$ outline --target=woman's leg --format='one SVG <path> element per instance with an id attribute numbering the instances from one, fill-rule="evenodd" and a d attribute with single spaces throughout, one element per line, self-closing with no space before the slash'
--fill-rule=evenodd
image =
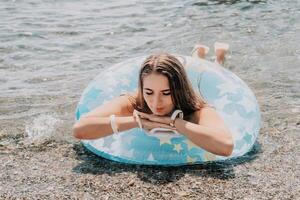
<path id="1" fill-rule="evenodd" d="M 198 57 L 199 57 L 203 59 L 205 59 L 206 53 L 205 52 L 205 48 L 204 47 L 200 47 L 197 49 L 197 53 Z"/>
<path id="2" fill-rule="evenodd" d="M 196 44 L 194 48 L 191 53 L 192 57 L 196 57 L 200 58 L 205 59 L 206 54 L 209 52 L 209 47 L 206 46 L 201 44 Z"/>
<path id="3" fill-rule="evenodd" d="M 216 58 L 215 62 L 220 63 L 218 64 L 223 65 L 225 61 L 225 58 L 226 50 L 222 49 L 217 49 L 215 53 Z"/>
<path id="4" fill-rule="evenodd" d="M 215 49 L 215 53 L 216 59 L 215 57 L 215 62 L 221 65 L 223 65 L 225 61 L 225 57 L 227 52 L 229 49 L 229 45 L 226 43 L 217 43 L 217 41 L 214 45 Z"/>

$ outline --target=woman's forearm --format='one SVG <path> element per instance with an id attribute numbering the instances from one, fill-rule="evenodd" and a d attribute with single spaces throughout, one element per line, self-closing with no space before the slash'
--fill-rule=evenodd
<path id="1" fill-rule="evenodd" d="M 111 129 L 110 118 L 108 117 L 102 117 L 86 116 L 88 117 L 83 117 L 77 122 L 76 123 L 73 128 L 73 136 L 79 139 L 95 139 L 107 136 L 112 134 L 113 132 L 112 127 Z M 123 131 L 131 129 L 137 127 L 138 125 L 136 121 L 133 116 L 128 116 L 124 117 L 116 117 L 115 120 L 119 131 Z"/>
<path id="2" fill-rule="evenodd" d="M 224 156 L 230 156 L 233 150 L 233 141 L 232 137 L 228 131 L 214 128 L 212 128 L 197 124 L 186 121 L 178 118 L 175 122 L 175 126 L 179 132 L 183 134 L 195 144 L 200 147 L 214 154 Z"/>

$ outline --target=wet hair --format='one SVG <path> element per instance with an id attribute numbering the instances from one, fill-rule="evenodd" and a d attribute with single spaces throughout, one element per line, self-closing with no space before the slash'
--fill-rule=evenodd
<path id="1" fill-rule="evenodd" d="M 142 65 L 139 73 L 138 86 L 138 90 L 137 95 L 134 99 L 130 98 L 134 109 L 144 112 L 148 113 L 152 113 L 145 100 L 143 96 L 143 79 L 147 76 L 151 74 L 160 74 L 167 77 L 170 87 L 171 96 L 175 109 L 179 109 L 183 111 L 184 116 L 188 116 L 194 112 L 201 109 L 205 104 L 202 98 L 196 95 L 188 78 L 184 68 L 180 61 L 174 56 L 166 53 L 161 53 L 152 55 L 146 58 Z"/>

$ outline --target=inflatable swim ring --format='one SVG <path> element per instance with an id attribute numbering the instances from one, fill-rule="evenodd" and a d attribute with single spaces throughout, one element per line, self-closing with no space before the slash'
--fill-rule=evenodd
<path id="1" fill-rule="evenodd" d="M 260 127 L 260 110 L 256 99 L 253 93 L 245 83 L 233 73 L 218 65 L 202 59 L 197 59 L 187 56 L 175 55 L 184 66 L 195 91 L 205 99 L 207 103 L 213 106 L 229 128 L 234 139 L 234 149 L 231 157 L 225 157 L 212 154 L 195 145 L 183 135 L 161 134 L 148 134 L 143 130 L 136 128 L 116 134 L 93 140 L 82 140 L 83 145 L 92 152 L 102 157 L 115 161 L 134 164 L 155 165 L 170 165 L 174 166 L 201 163 L 209 161 L 216 161 L 239 157 L 250 151 L 256 140 Z M 92 110 L 102 104 L 123 93 L 135 91 L 138 83 L 138 75 L 142 62 L 147 58 L 144 56 L 124 61 L 115 65 L 98 75 L 88 86 L 84 91 L 76 109 L 76 119 L 79 120 L 82 115 Z"/>

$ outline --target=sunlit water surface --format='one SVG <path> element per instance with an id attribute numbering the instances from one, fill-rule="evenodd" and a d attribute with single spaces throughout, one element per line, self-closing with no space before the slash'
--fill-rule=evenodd
<path id="1" fill-rule="evenodd" d="M 97 74 L 116 63 L 129 58 L 160 51 L 174 52 L 189 55 L 192 48 L 196 42 L 201 42 L 210 46 L 216 41 L 228 42 L 231 46 L 231 51 L 227 61 L 226 67 L 238 74 L 254 91 L 258 99 L 265 117 L 271 115 L 267 110 L 279 106 L 283 102 L 293 109 L 292 113 L 299 114 L 300 100 L 299 95 L 300 31 L 300 3 L 296 0 L 260 0 L 252 1 L 240 0 L 182 1 L 178 0 L 120 1 L 112 0 L 108 1 L 50 0 L 45 1 L 37 0 L 3 0 L 0 5 L 0 125 L 2 134 L 21 135 L 30 140 L 45 138 L 50 138 L 70 142 L 71 128 L 74 121 L 74 110 L 83 90 L 87 85 Z M 208 58 L 212 60 L 213 50 Z"/>

